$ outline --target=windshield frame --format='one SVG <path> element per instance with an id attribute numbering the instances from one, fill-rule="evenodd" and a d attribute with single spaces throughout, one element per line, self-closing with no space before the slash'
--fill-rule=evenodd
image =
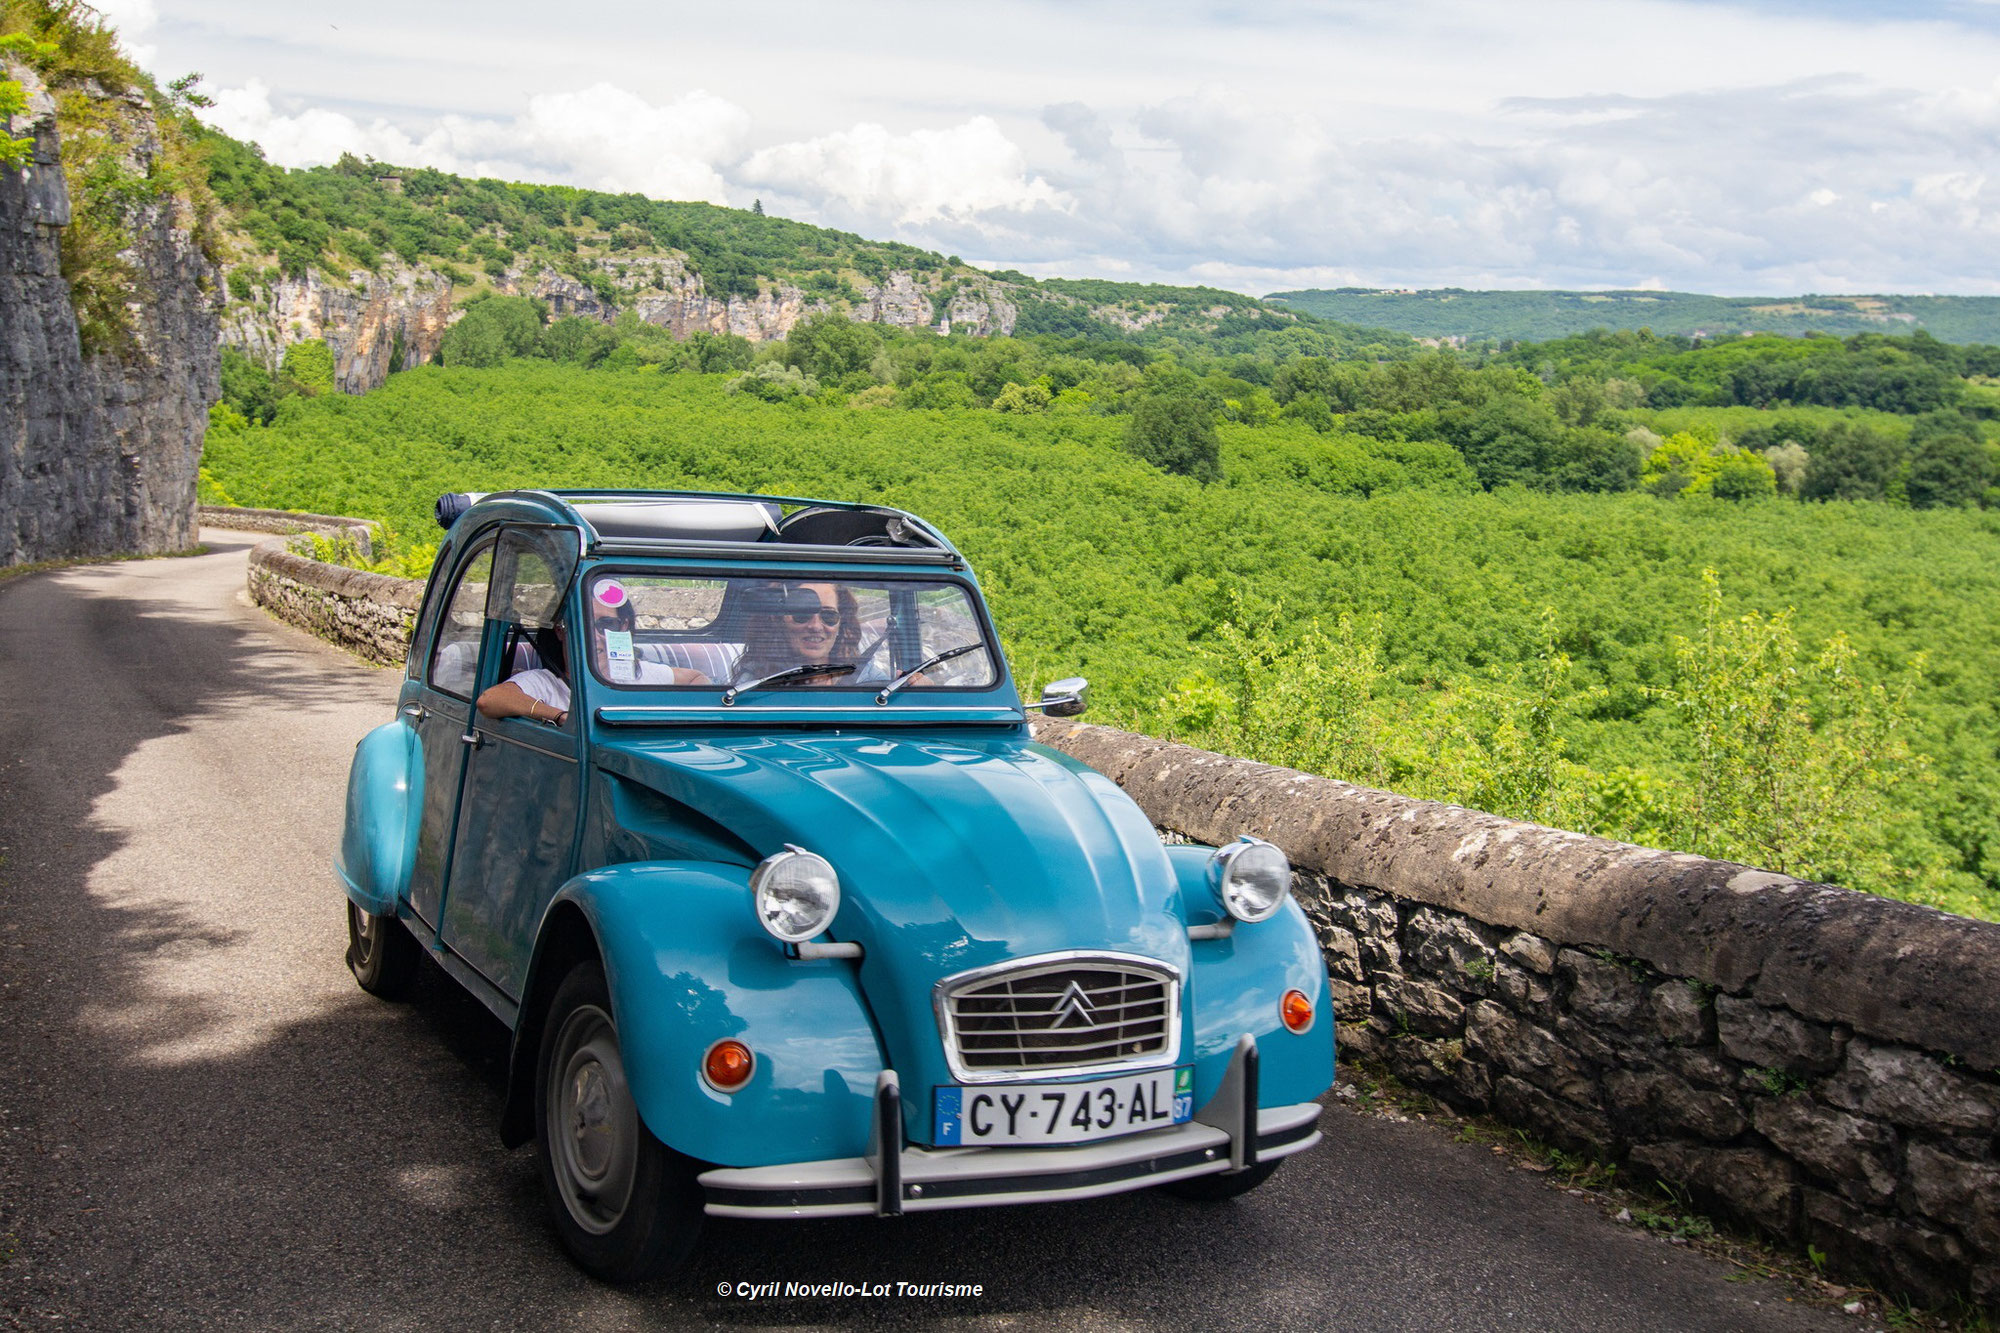
<path id="1" fill-rule="evenodd" d="M 844 583 L 945 585 L 956 589 L 968 603 L 993 667 L 992 678 L 984 684 L 931 684 L 906 686 L 893 697 L 963 700 L 1002 692 L 1015 698 L 1010 665 L 977 582 L 962 571 L 892 571 L 869 567 L 785 564 L 783 568 L 639 563 L 625 557 L 585 562 L 573 576 L 570 604 L 578 624 L 588 624 L 583 610 L 595 581 L 607 577 L 806 583 Z M 611 680 L 601 673 L 589 628 L 576 637 L 574 653 L 582 659 L 592 688 L 617 692 L 599 699 L 607 703 L 621 696 L 669 695 L 718 697 L 733 684 L 727 679 L 704 684 L 625 683 Z M 760 698 L 770 693 L 809 711 L 817 700 L 824 706 L 854 707 L 861 700 L 874 707 L 874 697 L 884 684 L 897 678 L 893 674 L 885 680 L 854 681 L 850 675 L 816 687 L 778 685 L 754 692 Z M 893 711 L 893 701 L 881 711 Z"/>

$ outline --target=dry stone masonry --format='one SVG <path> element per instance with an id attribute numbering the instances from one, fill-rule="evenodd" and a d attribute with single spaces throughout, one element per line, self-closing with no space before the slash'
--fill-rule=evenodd
<path id="1" fill-rule="evenodd" d="M 372 549 L 372 525 L 363 520 L 285 511 L 203 506 L 199 512 L 203 524 L 241 531 L 262 531 L 282 534 L 251 549 L 246 582 L 251 599 L 284 620 L 377 664 L 399 666 L 405 663 L 424 584 L 320 561 L 297 550 L 299 534 L 348 535 L 365 555 Z"/>
<path id="2" fill-rule="evenodd" d="M 1824 1250 L 1838 1268 L 1932 1300 L 2000 1301 L 2000 926 L 1699 857 L 1654 851 L 1361 788 L 1087 724 L 1038 721 L 1037 736 L 1116 779 L 1165 831 L 1213 843 L 1250 831 L 1284 846 L 1296 866 L 1296 892 L 1323 939 L 1345 1051 L 1380 1059 L 1400 1077 L 1464 1112 L 1488 1112 L 1562 1147 L 1673 1185 L 1771 1236 Z"/>
<path id="3" fill-rule="evenodd" d="M 1834 1269 L 1930 1300 L 2000 1305 L 2000 926 L 1705 858 L 1640 848 L 1310 776 L 1089 724 L 1043 718 L 1035 736 L 1117 780 L 1169 839 L 1221 843 L 1247 831 L 1273 840 L 1292 856 L 1296 893 L 1322 939 L 1345 1053 L 1369 1057 L 1461 1111 L 1490 1113 L 1565 1149 L 1617 1164 L 1630 1177 L 1659 1180 L 1780 1241 L 1824 1250 Z M 421 585 L 318 564 L 283 550 L 281 540 L 252 555 L 252 593 L 278 613 L 380 661 L 399 661 Z M 208 521 L 243 526 L 232 511 L 205 511 Z"/>

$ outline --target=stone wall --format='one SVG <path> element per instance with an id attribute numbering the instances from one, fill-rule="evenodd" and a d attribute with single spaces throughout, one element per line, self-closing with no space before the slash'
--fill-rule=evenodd
<path id="1" fill-rule="evenodd" d="M 296 549 L 300 533 L 345 533 L 355 538 L 364 555 L 370 548 L 372 526 L 363 520 L 283 511 L 205 506 L 200 511 L 202 524 L 241 531 L 266 531 L 281 534 L 252 548 L 248 561 L 247 586 L 251 599 L 280 618 L 375 663 L 390 666 L 403 665 L 425 584 L 320 561 Z"/>
<path id="2" fill-rule="evenodd" d="M 2000 1301 L 2000 926 L 1735 865 L 1596 839 L 1295 773 L 1087 724 L 1041 720 L 1036 736 L 1118 780 L 1163 830 L 1218 844 L 1247 831 L 1277 842 L 1294 860 L 1297 897 L 1320 929 L 1345 1051 L 1381 1059 L 1401 1078 L 1463 1111 L 1491 1113 L 1566 1149 L 1614 1162 L 1629 1176 L 1663 1181 L 1779 1240 L 1824 1250 L 1835 1269 L 1932 1300 Z"/>
<path id="3" fill-rule="evenodd" d="M 1296 894 L 1321 934 L 1344 1051 L 1379 1059 L 1405 1080 L 1463 1111 L 1489 1113 L 1571 1151 L 1616 1163 L 1627 1177 L 1660 1180 L 1784 1243 L 1824 1250 L 1833 1270 L 1923 1298 L 2000 1304 L 2000 926 L 1696 856 L 1641 848 L 1354 786 L 1074 721 L 1037 719 L 1035 736 L 1110 775 L 1166 834 L 1219 844 L 1247 831 L 1273 840 L 1293 858 Z M 253 595 L 281 616 L 381 662 L 401 662 L 422 585 L 317 563 L 285 550 L 283 539 L 257 547 L 249 576 Z M 215 510 L 210 523 L 299 522 L 314 517 Z"/>
<path id="4" fill-rule="evenodd" d="M 119 553 L 163 553 L 193 546 L 197 467 L 208 407 L 219 396 L 217 330 L 212 269 L 195 242 L 179 201 L 170 196 L 134 203 L 127 217 L 132 244 L 123 257 L 132 267 L 134 290 L 127 345 L 86 352 L 62 268 L 61 237 L 73 220 L 53 99 L 32 69 L 0 60 L 0 76 L 20 80 L 30 103 L 13 132 L 34 138 L 33 162 L 21 171 L 0 170 L 0 566 L 39 560 Z M 143 96 L 84 90 L 135 178 L 150 176 L 161 150 L 157 125 Z"/>

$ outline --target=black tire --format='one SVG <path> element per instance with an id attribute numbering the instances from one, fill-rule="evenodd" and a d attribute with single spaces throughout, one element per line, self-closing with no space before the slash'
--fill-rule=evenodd
<path id="1" fill-rule="evenodd" d="M 1172 1182 L 1160 1187 L 1163 1191 L 1185 1200 L 1204 1203 L 1215 1203 L 1232 1199 L 1258 1187 L 1282 1165 L 1282 1159 L 1266 1161 L 1238 1172 L 1205 1175 Z"/>
<path id="2" fill-rule="evenodd" d="M 394 999 L 408 992 L 421 958 L 421 947 L 394 916 L 366 913 L 349 899 L 346 904 L 349 943 L 346 958 L 348 966 L 363 989 L 381 998 Z"/>
<path id="3" fill-rule="evenodd" d="M 660 1142 L 643 1124 L 626 1083 L 608 991 L 601 965 L 594 961 L 577 964 L 558 987 L 545 1022 L 536 1066 L 535 1113 L 537 1166 L 558 1233 L 578 1266 L 605 1282 L 623 1284 L 667 1275 L 684 1264 L 698 1239 L 704 1216 L 696 1163 Z"/>

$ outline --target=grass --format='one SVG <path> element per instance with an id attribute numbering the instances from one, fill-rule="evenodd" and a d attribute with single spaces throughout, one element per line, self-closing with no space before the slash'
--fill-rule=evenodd
<path id="1" fill-rule="evenodd" d="M 22 576 L 75 566 L 104 564 L 140 560 L 182 558 L 207 554 L 209 548 L 199 544 L 193 547 L 175 551 L 155 553 L 123 553 L 85 556 L 21 563 L 0 568 L 0 583 Z"/>

